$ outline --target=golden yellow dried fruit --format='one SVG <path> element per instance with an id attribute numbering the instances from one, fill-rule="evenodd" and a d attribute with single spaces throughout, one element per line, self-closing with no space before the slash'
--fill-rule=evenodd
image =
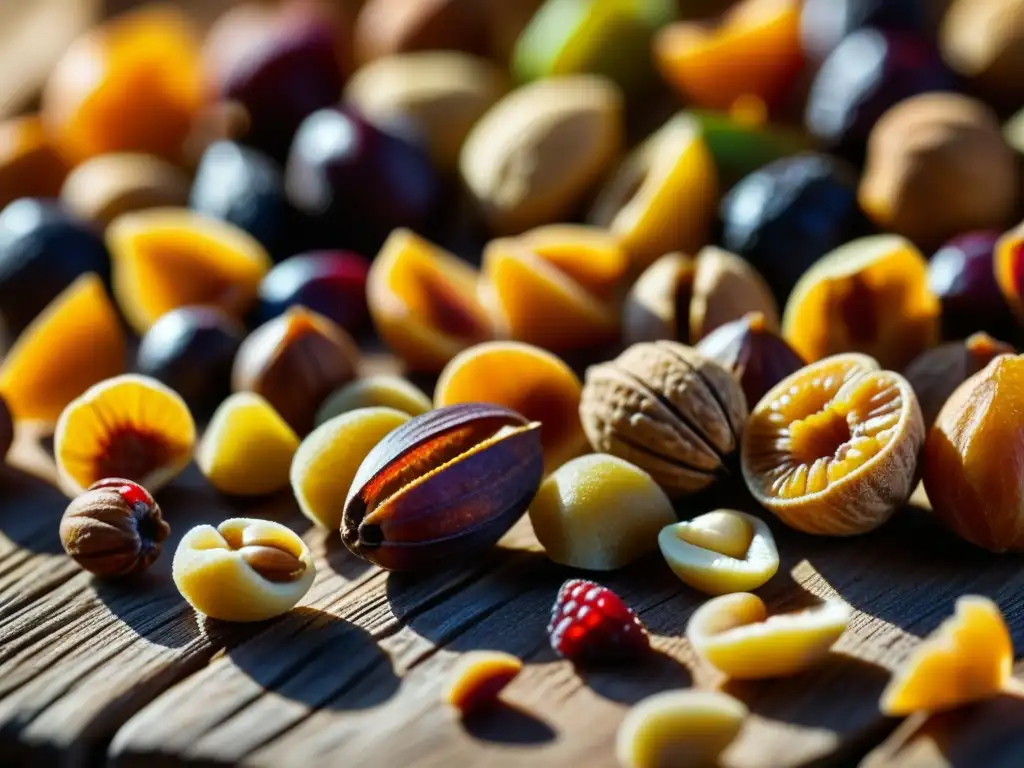
<path id="1" fill-rule="evenodd" d="M 420 389 L 403 377 L 392 375 L 379 375 L 362 378 L 345 385 L 333 393 L 326 399 L 318 410 L 315 419 L 315 426 L 319 426 L 339 415 L 362 408 L 379 407 L 393 408 L 415 417 L 432 409 L 433 403 Z"/>
<path id="2" fill-rule="evenodd" d="M 483 708 L 493 703 L 504 688 L 519 674 L 523 666 L 522 660 L 511 654 L 498 651 L 485 651 L 471 651 L 460 658 L 451 673 L 451 678 L 445 694 L 445 701 L 465 715 Z"/>

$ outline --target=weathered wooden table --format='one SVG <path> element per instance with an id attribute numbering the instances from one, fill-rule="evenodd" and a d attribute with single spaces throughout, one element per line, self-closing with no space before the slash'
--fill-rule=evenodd
<path id="1" fill-rule="evenodd" d="M 990 595 L 1004 608 L 1019 648 L 1024 648 L 1024 574 L 1020 557 L 987 555 L 951 539 L 918 507 L 907 508 L 879 532 L 846 541 L 799 536 L 772 522 L 784 562 L 778 575 L 760 592 L 772 609 L 786 611 L 837 593 L 857 608 L 853 623 L 824 667 L 787 680 L 731 685 L 697 660 L 682 636 L 687 619 L 702 598 L 675 578 L 656 553 L 622 572 L 600 577 L 635 606 L 656 637 L 656 653 L 642 665 L 620 671 L 578 671 L 550 651 L 544 627 L 560 581 L 572 573 L 545 560 L 524 519 L 487 558 L 418 578 L 384 573 L 346 552 L 337 534 L 311 529 L 287 493 L 263 503 L 236 506 L 207 489 L 197 473 L 187 474 L 159 496 L 174 533 L 156 567 L 134 584 L 100 584 L 63 555 L 56 530 L 66 499 L 40 478 L 52 477 L 52 461 L 31 434 L 22 434 L 11 456 L 17 466 L 0 472 L 0 765 L 207 765 L 240 762 L 279 767 L 325 764 L 355 766 L 489 765 L 613 766 L 614 731 L 629 705 L 656 691 L 689 686 L 721 687 L 748 703 L 754 715 L 726 756 L 726 765 L 745 768 L 807 765 L 932 766 L 1024 766 L 1024 701 L 1010 696 L 941 717 L 900 722 L 880 716 L 876 702 L 892 668 L 951 611 L 955 597 L 966 592 Z M 285 617 L 255 626 L 198 620 L 176 591 L 170 576 L 171 554 L 184 530 L 239 514 L 269 517 L 304 531 L 317 559 L 317 581 L 299 607 Z M 461 652 L 491 647 L 515 653 L 528 663 L 498 709 L 463 723 L 438 699 L 447 673 Z"/>

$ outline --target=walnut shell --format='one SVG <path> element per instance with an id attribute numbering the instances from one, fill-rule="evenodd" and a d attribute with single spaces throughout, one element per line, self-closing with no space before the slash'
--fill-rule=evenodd
<path id="1" fill-rule="evenodd" d="M 579 411 L 586 435 L 595 451 L 610 453 L 631 462 L 648 472 L 670 496 L 677 497 L 702 491 L 726 473 L 739 444 L 739 436 L 749 413 L 743 390 L 728 370 L 690 347 L 670 341 L 634 344 L 614 360 L 588 368 Z"/>

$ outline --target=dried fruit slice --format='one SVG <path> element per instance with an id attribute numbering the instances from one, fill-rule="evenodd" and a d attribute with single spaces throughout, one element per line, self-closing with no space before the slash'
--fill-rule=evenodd
<path id="1" fill-rule="evenodd" d="M 482 271 L 481 303 L 493 312 L 495 325 L 500 335 L 557 352 L 599 346 L 615 339 L 618 329 L 618 313 L 611 304 L 602 300 L 574 278 L 568 258 L 560 259 L 560 267 L 536 251 L 527 240 L 520 238 L 500 238 L 489 243 L 484 252 Z M 577 266 L 574 273 L 580 276 L 582 268 Z"/>
<path id="2" fill-rule="evenodd" d="M 830 355 L 846 352 L 861 352 L 876 358 L 883 367 L 901 369 L 921 352 L 939 340 L 941 304 L 929 286 L 927 262 L 910 240 L 896 235 L 876 235 L 853 240 L 820 258 L 798 281 L 787 303 L 783 321 L 783 335 L 796 351 L 808 360 L 814 361 Z"/>
<path id="3" fill-rule="evenodd" d="M 534 346 L 518 342 L 486 342 L 465 350 L 451 360 L 439 376 L 435 391 L 435 402 L 438 407 L 460 403 L 487 402 L 505 406 L 520 413 L 530 420 L 541 422 L 541 440 L 545 455 L 545 473 L 550 473 L 581 452 L 587 443 L 578 412 L 582 385 L 575 373 L 557 356 Z"/>
<path id="4" fill-rule="evenodd" d="M 445 695 L 446 701 L 465 715 L 492 704 L 507 685 L 519 674 L 523 667 L 522 660 L 511 654 L 498 651 L 481 650 L 469 652 L 461 658 L 452 671 L 449 685 Z"/>
<path id="5" fill-rule="evenodd" d="M 191 461 L 196 435 L 194 421 L 188 408 L 179 395 L 154 379 L 134 374 L 123 374 L 96 384 L 68 405 L 61 414 L 56 426 L 54 451 L 60 478 L 77 494 L 102 478 L 120 477 L 139 483 L 154 493 L 179 474 Z"/>
<path id="6" fill-rule="evenodd" d="M 909 498 L 916 481 L 917 456 L 924 441 L 924 427 L 920 407 L 909 383 L 900 374 L 878 370 L 873 360 L 863 355 L 847 354 L 827 358 L 796 372 L 768 392 L 753 410 L 744 432 L 741 450 L 742 470 L 747 486 L 758 501 L 792 527 L 808 533 L 842 536 L 863 533 L 879 526 Z"/>
<path id="7" fill-rule="evenodd" d="M 955 615 L 946 620 L 913 651 L 882 693 L 880 703 L 881 712 L 888 716 L 905 716 L 920 710 L 934 711 L 948 709 L 995 696 L 1010 679 L 1014 655 L 1011 637 L 998 605 L 982 596 L 963 596 L 956 601 Z"/>
<path id="8" fill-rule="evenodd" d="M 122 215 L 110 223 L 106 231 L 107 244 L 112 257 L 114 294 L 129 323 L 141 336 L 164 313 L 184 305 L 203 305 L 218 306 L 233 316 L 241 317 L 255 301 L 260 281 L 272 265 L 267 252 L 254 238 L 235 226 L 185 209 L 156 208 Z"/>
<path id="9" fill-rule="evenodd" d="M 54 423 L 70 401 L 98 382 L 124 372 L 126 343 L 120 320 L 100 278 L 93 272 L 80 277 L 51 302 L 21 335 L 6 356 L 0 370 L 0 390 L 16 420 L 39 420 Z"/>
<path id="10" fill-rule="evenodd" d="M 490 320 L 476 297 L 478 274 L 472 266 L 406 229 L 397 229 L 389 236 L 371 267 L 367 281 L 367 301 L 375 327 L 385 343 L 413 369 L 436 372 L 461 350 L 473 344 L 489 339 L 492 335 Z"/>
<path id="11" fill-rule="evenodd" d="M 731 510 L 715 510 L 688 521 L 668 525 L 659 532 L 658 541 L 662 554 L 672 571 L 684 582 L 705 593 L 715 595 L 747 591 L 761 586 L 774 576 L 779 566 L 779 555 L 773 536 L 765 523 L 751 515 Z"/>
<path id="12" fill-rule="evenodd" d="M 420 389 L 406 379 L 399 376 L 383 374 L 356 380 L 338 389 L 327 398 L 318 410 L 315 419 L 315 426 L 319 426 L 336 416 L 362 408 L 377 407 L 393 408 L 414 417 L 427 412 L 433 408 L 433 403 Z"/>
<path id="13" fill-rule="evenodd" d="M 592 294 L 602 299 L 614 298 L 630 268 L 630 256 L 615 235 L 602 228 L 568 224 L 556 224 L 537 227 L 516 238 L 531 251 L 569 277 Z"/>
<path id="14" fill-rule="evenodd" d="M 761 679 L 794 675 L 821 661 L 845 630 L 852 615 L 851 606 L 838 599 L 829 600 L 818 606 L 797 612 L 768 617 L 767 608 L 760 598 L 750 593 L 735 593 L 713 598 L 695 611 L 687 626 L 686 635 L 696 651 L 714 667 L 734 679 Z"/>
<path id="15" fill-rule="evenodd" d="M 325 422 L 304 439 L 295 454 L 290 470 L 290 482 L 302 513 L 314 522 L 335 531 L 340 527 L 346 499 L 358 468 L 369 453 L 384 436 L 410 419 L 409 414 L 388 407 L 368 407 L 344 413 Z"/>
<path id="16" fill-rule="evenodd" d="M 267 495 L 288 486 L 291 462 L 299 444 L 299 438 L 284 420 L 262 396 L 250 392 L 242 392 L 229 396 L 216 410 L 199 445 L 196 455 L 196 464 L 214 487 L 222 493 L 244 496 Z"/>

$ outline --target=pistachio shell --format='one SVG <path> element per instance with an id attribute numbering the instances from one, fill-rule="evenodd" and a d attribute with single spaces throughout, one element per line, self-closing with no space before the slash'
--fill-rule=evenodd
<path id="1" fill-rule="evenodd" d="M 356 474 L 345 505 L 341 531 L 344 543 L 356 554 L 391 570 L 413 569 L 491 546 L 525 512 L 539 485 L 544 467 L 538 424 L 506 408 L 477 403 L 469 403 L 438 409 L 410 420 L 386 436 L 366 457 Z"/>

